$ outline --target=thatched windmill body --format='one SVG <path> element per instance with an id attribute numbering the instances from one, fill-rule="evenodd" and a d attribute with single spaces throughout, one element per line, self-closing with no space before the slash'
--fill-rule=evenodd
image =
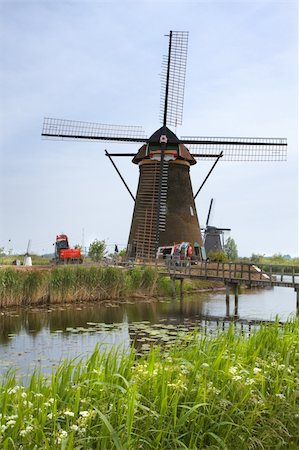
<path id="1" fill-rule="evenodd" d="M 179 137 L 168 127 L 176 127 L 182 123 L 184 93 L 188 38 L 188 31 L 170 31 L 168 53 L 162 64 L 162 89 L 161 116 L 162 126 L 147 139 L 141 127 L 116 126 L 49 118 L 44 119 L 42 136 L 55 139 L 77 139 L 119 142 L 144 143 L 137 153 L 106 153 L 120 176 L 135 203 L 128 242 L 128 257 L 155 258 L 158 247 L 184 242 L 190 243 L 196 256 L 200 259 L 203 243 L 195 204 L 195 200 L 200 188 L 194 196 L 190 176 L 190 167 L 196 163 L 196 159 L 214 159 L 215 161 L 204 181 L 205 182 L 219 160 L 241 161 L 282 160 L 286 159 L 286 139 L 276 138 L 249 138 Z M 111 157 L 116 156 L 133 156 L 133 162 L 139 166 L 139 180 L 135 198 Z"/>

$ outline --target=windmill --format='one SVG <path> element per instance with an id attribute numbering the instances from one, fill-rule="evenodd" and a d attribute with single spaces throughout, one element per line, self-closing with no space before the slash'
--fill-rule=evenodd
<path id="1" fill-rule="evenodd" d="M 182 123 L 188 40 L 188 31 L 169 31 L 168 54 L 164 58 L 162 64 L 162 90 L 160 116 L 162 126 L 148 138 L 141 127 L 120 126 L 51 118 L 45 118 L 42 133 L 43 138 L 59 139 L 92 140 L 111 142 L 143 143 L 136 153 L 106 153 L 124 184 L 134 202 L 134 209 L 128 241 L 127 253 L 128 257 L 147 258 L 154 258 L 159 247 L 181 242 L 190 242 L 197 257 L 201 259 L 203 242 L 195 204 L 195 198 L 219 160 L 238 161 L 280 161 L 286 159 L 287 141 L 283 138 L 195 137 L 185 136 L 180 138 L 168 127 L 176 127 Z M 132 163 L 139 165 L 139 179 L 136 196 L 133 195 L 112 158 L 117 156 L 133 156 Z M 216 160 L 197 193 L 194 196 L 190 178 L 190 167 L 197 163 L 196 159 Z"/>
<path id="2" fill-rule="evenodd" d="M 32 266 L 32 259 L 30 255 L 31 245 L 31 240 L 28 241 L 27 249 L 26 253 L 24 255 L 23 265 L 26 266 Z"/>
<path id="3" fill-rule="evenodd" d="M 209 225 L 210 215 L 211 215 L 212 207 L 214 199 L 212 197 L 210 204 L 207 217 L 206 224 L 204 231 L 204 245 L 207 256 L 211 252 L 222 252 L 224 247 L 224 232 L 232 230 L 229 228 L 220 228 L 213 226 Z"/>

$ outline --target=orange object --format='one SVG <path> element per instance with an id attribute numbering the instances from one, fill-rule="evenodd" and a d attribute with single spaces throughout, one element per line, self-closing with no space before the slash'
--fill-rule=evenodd
<path id="1" fill-rule="evenodd" d="M 60 264 L 65 263 L 65 264 L 74 263 L 82 263 L 83 261 L 80 248 L 70 248 L 67 235 L 63 234 L 56 236 L 55 249 L 55 260 L 56 264 Z"/>

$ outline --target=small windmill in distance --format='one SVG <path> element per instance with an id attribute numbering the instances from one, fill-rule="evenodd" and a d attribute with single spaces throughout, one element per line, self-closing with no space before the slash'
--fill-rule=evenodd
<path id="1" fill-rule="evenodd" d="M 228 232 L 232 230 L 229 228 L 220 228 L 213 226 L 209 225 L 210 216 L 211 216 L 212 207 L 214 199 L 212 197 L 210 204 L 206 222 L 206 226 L 204 230 L 204 245 L 207 257 L 211 252 L 223 252 L 224 246 L 224 232 Z"/>
<path id="2" fill-rule="evenodd" d="M 187 241 L 193 248 L 193 255 L 199 259 L 205 259 L 205 251 L 196 209 L 195 199 L 202 185 L 194 197 L 190 176 L 190 168 L 200 159 L 204 160 L 211 159 L 216 161 L 206 177 L 205 182 L 218 161 L 286 161 L 287 140 L 283 138 L 214 137 L 179 137 L 168 127 L 176 127 L 182 123 L 188 40 L 188 31 L 169 31 L 168 55 L 164 57 L 162 65 L 162 92 L 160 118 L 163 126 L 147 138 L 141 127 L 109 125 L 51 118 L 45 118 L 42 133 L 42 137 L 56 139 L 95 140 L 107 142 L 118 142 L 143 143 L 137 153 L 106 153 L 124 184 L 134 202 L 134 208 L 127 248 L 127 256 L 130 258 L 155 259 L 158 247 Z M 124 156 L 133 157 L 132 162 L 139 166 L 139 179 L 136 196 L 133 195 L 111 157 Z"/>
<path id="3" fill-rule="evenodd" d="M 32 259 L 30 254 L 31 246 L 31 240 L 28 241 L 27 249 L 26 253 L 24 255 L 23 265 L 26 266 L 32 266 Z"/>

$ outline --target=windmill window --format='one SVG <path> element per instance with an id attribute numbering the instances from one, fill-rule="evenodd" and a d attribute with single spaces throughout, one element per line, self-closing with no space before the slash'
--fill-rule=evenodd
<path id="1" fill-rule="evenodd" d="M 191 216 L 194 216 L 194 212 L 192 207 L 190 204 L 190 212 Z"/>

